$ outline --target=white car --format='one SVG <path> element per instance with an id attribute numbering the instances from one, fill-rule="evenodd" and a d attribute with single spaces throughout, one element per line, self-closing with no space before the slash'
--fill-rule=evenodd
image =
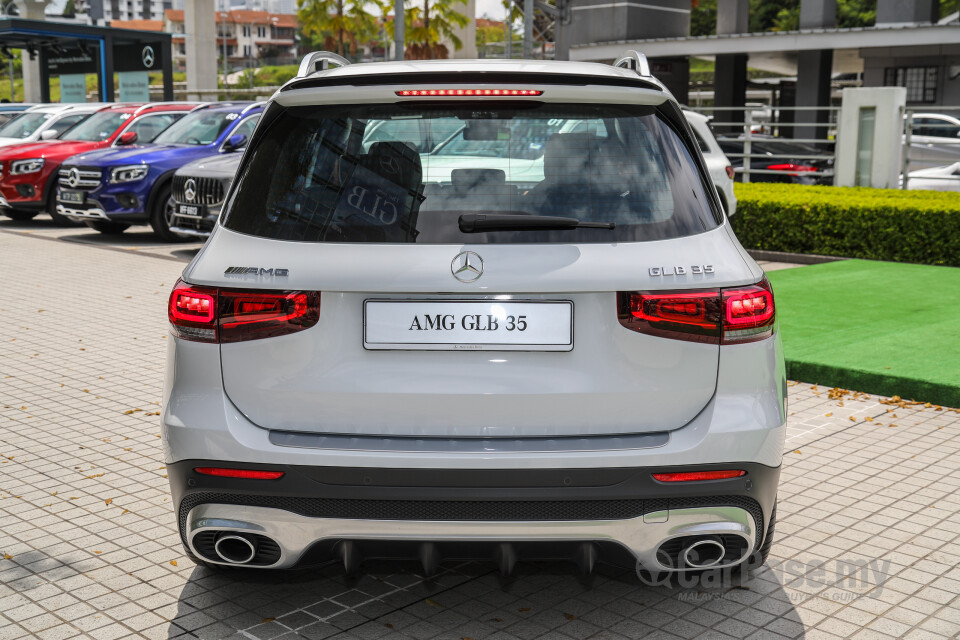
<path id="1" fill-rule="evenodd" d="M 634 51 L 613 65 L 501 59 L 351 64 L 333 54 L 318 51 L 304 59 L 300 73 L 272 96 L 250 140 L 212 234 L 171 291 L 168 308 L 171 329 L 162 415 L 162 439 L 179 531 L 188 554 L 209 567 L 294 568 L 336 559 L 351 573 L 366 557 L 416 557 L 429 575 L 446 559 L 490 558 L 508 575 L 518 559 L 572 559 L 586 572 L 602 561 L 652 573 L 735 568 L 762 562 L 770 549 L 786 424 L 786 378 L 773 292 L 761 269 L 737 242 L 681 108 Z M 444 179 L 425 181 L 423 134 L 450 117 L 488 155 L 482 166 L 457 164 Z M 543 178 L 532 183 L 510 170 L 532 150 L 539 143 Z M 396 132 L 371 142 L 368 133 L 396 121 L 417 123 L 398 139 Z M 576 120 L 585 130 L 558 130 Z M 540 143 L 520 131 L 542 133 Z"/>
<path id="2" fill-rule="evenodd" d="M 694 111 L 684 109 L 683 113 L 692 128 L 712 179 L 718 190 L 723 205 L 728 216 L 732 216 L 736 212 L 737 202 L 734 190 L 734 170 L 731 163 L 724 153 L 710 128 L 709 123 L 710 118 Z"/>
<path id="3" fill-rule="evenodd" d="M 960 162 L 960 119 L 954 116 L 934 113 L 914 113 L 912 122 L 909 152 L 909 167 L 910 171 L 933 168 Z"/>
<path id="4" fill-rule="evenodd" d="M 0 147 L 17 144 L 55 139 L 90 115 L 106 106 L 104 103 L 78 103 L 74 104 L 41 104 L 32 107 L 0 127 Z"/>
<path id="5" fill-rule="evenodd" d="M 951 165 L 909 172 L 907 187 L 910 190 L 960 191 L 960 161 Z"/>

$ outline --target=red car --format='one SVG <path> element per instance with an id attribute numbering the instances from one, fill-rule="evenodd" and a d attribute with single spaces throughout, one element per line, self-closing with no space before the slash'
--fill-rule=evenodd
<path id="1" fill-rule="evenodd" d="M 197 105 L 188 103 L 124 104 L 107 106 L 87 118 L 62 135 L 59 139 L 0 148 L 0 213 L 16 220 L 28 220 L 46 211 L 56 223 L 73 224 L 70 220 L 56 212 L 56 187 L 59 168 L 63 161 L 74 155 L 112 146 L 149 143 L 160 133 Z"/>

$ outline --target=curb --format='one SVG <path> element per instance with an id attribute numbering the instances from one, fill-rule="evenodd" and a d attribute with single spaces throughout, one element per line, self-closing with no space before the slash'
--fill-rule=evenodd
<path id="1" fill-rule="evenodd" d="M 891 397 L 895 396 L 947 407 L 960 407 L 960 387 L 917 379 L 815 363 L 797 361 L 786 358 L 786 370 L 788 379 L 799 380 L 813 384 L 835 387 Z"/>
<path id="2" fill-rule="evenodd" d="M 800 264 L 810 265 L 847 260 L 850 258 L 832 256 L 824 256 L 818 255 L 762 250 L 747 249 L 748 254 L 755 260 L 759 260 Z"/>

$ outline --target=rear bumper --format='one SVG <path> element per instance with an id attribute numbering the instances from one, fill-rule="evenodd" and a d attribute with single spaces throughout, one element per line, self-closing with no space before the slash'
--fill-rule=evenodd
<path id="1" fill-rule="evenodd" d="M 748 472 L 743 478 L 689 483 L 659 483 L 650 474 L 659 471 L 695 470 L 691 467 L 517 470 L 513 471 L 384 469 L 258 465 L 192 460 L 168 466 L 182 536 L 191 552 L 209 562 L 228 564 L 212 547 L 220 535 L 241 534 L 260 544 L 262 552 L 249 567 L 288 568 L 340 558 L 348 544 L 352 554 L 364 557 L 422 557 L 425 544 L 440 558 L 460 559 L 493 558 L 507 546 L 520 559 L 561 559 L 583 554 L 618 565 L 640 565 L 652 572 L 676 569 L 678 549 L 691 537 L 716 536 L 731 550 L 713 568 L 729 567 L 742 561 L 762 543 L 776 497 L 780 469 L 752 463 L 733 465 Z M 267 481 L 218 478 L 193 472 L 197 466 L 224 466 L 285 471 L 283 479 Z"/>

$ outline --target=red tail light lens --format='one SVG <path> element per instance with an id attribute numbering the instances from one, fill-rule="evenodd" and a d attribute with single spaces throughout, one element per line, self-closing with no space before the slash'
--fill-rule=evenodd
<path id="1" fill-rule="evenodd" d="M 202 467 L 198 467 L 193 470 L 200 474 L 221 477 L 269 480 L 278 479 L 284 476 L 285 472 L 226 468 Z"/>
<path id="2" fill-rule="evenodd" d="M 796 164 L 792 163 L 784 163 L 780 164 L 773 164 L 766 167 L 767 170 L 782 171 L 787 172 L 792 176 L 797 176 L 802 172 L 814 172 L 818 170 L 815 167 Z"/>
<path id="3" fill-rule="evenodd" d="M 667 292 L 618 292 L 618 314 L 622 326 L 637 332 L 662 337 L 714 344 L 729 344 L 756 341 L 772 336 L 775 326 L 775 308 L 773 294 L 765 277 L 759 284 L 729 289 Z"/>
<path id="4" fill-rule="evenodd" d="M 216 319 L 217 299 L 217 289 L 209 287 L 198 287 L 189 285 L 178 280 L 170 296 L 168 310 L 168 316 L 174 333 L 177 337 L 188 340 L 202 342 L 217 342 L 217 323 Z"/>
<path id="5" fill-rule="evenodd" d="M 726 174 L 727 175 L 729 179 L 733 180 L 735 176 L 735 172 L 733 167 L 729 165 L 728 164 L 725 168 Z"/>
<path id="6" fill-rule="evenodd" d="M 288 334 L 316 325 L 319 315 L 319 295 L 315 292 L 273 292 L 230 290 L 221 290 L 219 307 L 220 313 L 220 343 L 227 343 L 245 341 Z"/>
<path id="7" fill-rule="evenodd" d="M 447 89 L 416 89 L 400 90 L 395 92 L 397 96 L 406 97 L 458 97 L 481 96 L 539 96 L 543 94 L 543 90 L 501 88 L 485 89 L 472 88 L 470 89 L 462 88 L 451 88 Z"/>
<path id="8" fill-rule="evenodd" d="M 662 482 L 683 482 L 727 479 L 746 475 L 746 472 L 742 470 L 719 470 L 715 471 L 684 472 L 668 473 L 655 473 L 651 476 L 656 480 Z"/>
<path id="9" fill-rule="evenodd" d="M 193 341 L 215 343 L 228 343 L 253 340 L 290 334 L 316 325 L 319 318 L 319 293 L 312 291 L 272 291 L 225 289 L 194 286 L 178 281 L 170 296 L 168 313 L 173 333 L 179 338 Z"/>
<path id="10" fill-rule="evenodd" d="M 693 341 L 716 343 L 719 339 L 722 316 L 720 306 L 720 295 L 717 290 L 709 291 L 665 293 L 620 293 L 620 320 L 623 325 L 636 331 L 658 336 Z"/>

